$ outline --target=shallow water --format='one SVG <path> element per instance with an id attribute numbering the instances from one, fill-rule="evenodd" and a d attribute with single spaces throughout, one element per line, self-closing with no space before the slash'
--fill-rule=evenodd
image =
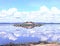
<path id="1" fill-rule="evenodd" d="M 12 25 L 14 24 L 0 24 L 0 44 L 4 44 L 12 42 L 13 43 L 23 43 L 32 42 L 45 41 L 50 41 L 48 42 L 53 41 L 55 41 L 60 42 L 60 24 L 45 24 L 40 27 L 35 27 L 31 29 L 27 29 L 22 27 L 16 27 Z"/>

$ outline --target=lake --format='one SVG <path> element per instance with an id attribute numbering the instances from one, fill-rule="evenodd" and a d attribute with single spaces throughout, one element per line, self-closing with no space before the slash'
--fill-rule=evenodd
<path id="1" fill-rule="evenodd" d="M 3 24 L 5 23 L 2 24 L 1 22 L 0 27 L 0 45 L 12 42 L 13 43 L 25 43 L 32 42 L 45 41 L 52 42 L 53 41 L 60 42 L 60 24 L 45 24 L 39 27 L 35 27 L 31 29 L 29 29 L 21 27 L 16 27 L 12 25 L 14 24 L 8 24 L 10 23 L 6 24 L 7 23 Z"/>

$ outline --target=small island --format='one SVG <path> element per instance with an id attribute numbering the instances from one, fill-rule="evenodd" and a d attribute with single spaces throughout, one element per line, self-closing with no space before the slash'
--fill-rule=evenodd
<path id="1" fill-rule="evenodd" d="M 28 29 L 33 28 L 38 26 L 39 27 L 43 25 L 44 24 L 40 24 L 32 22 L 25 22 L 21 24 L 17 23 L 19 24 L 14 24 L 14 26 L 19 27 L 30 28 Z"/>

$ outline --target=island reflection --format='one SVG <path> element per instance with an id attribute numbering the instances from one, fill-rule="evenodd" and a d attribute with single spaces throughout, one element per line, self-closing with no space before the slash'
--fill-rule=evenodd
<path id="1" fill-rule="evenodd" d="M 14 26 L 19 27 L 21 27 L 29 29 L 36 27 L 39 27 L 43 25 L 44 24 L 40 24 L 32 22 L 25 22 L 21 24 L 17 23 L 19 24 L 14 24 Z"/>

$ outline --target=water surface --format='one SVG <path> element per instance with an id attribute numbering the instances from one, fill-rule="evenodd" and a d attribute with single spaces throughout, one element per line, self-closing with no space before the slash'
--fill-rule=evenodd
<path id="1" fill-rule="evenodd" d="M 16 27 L 12 25 L 14 24 L 0 24 L 0 44 L 4 44 L 12 42 L 13 43 L 25 43 L 32 42 L 45 41 L 50 41 L 48 42 L 53 41 L 55 41 L 60 42 L 60 24 L 45 24 L 40 27 L 35 27 L 31 29 L 29 29 L 21 27 Z"/>

